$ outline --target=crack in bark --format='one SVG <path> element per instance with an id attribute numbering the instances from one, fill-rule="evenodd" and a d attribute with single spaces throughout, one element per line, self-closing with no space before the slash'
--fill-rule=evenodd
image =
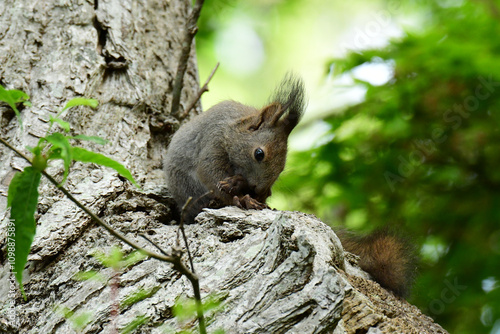
<path id="1" fill-rule="evenodd" d="M 96 48 L 99 55 L 103 56 L 103 51 L 106 44 L 107 36 L 108 32 L 107 30 L 98 19 L 96 14 L 93 21 L 93 25 L 96 30 L 98 38 L 97 42 L 97 46 Z M 96 0 L 95 5 L 97 10 L 97 0 Z"/>
<path id="2" fill-rule="evenodd" d="M 300 313 L 288 319 L 287 326 L 283 326 L 279 332 L 276 333 L 285 333 L 303 320 L 307 318 L 312 314 L 313 310 L 317 305 L 317 303 L 312 300 L 311 300 L 302 305 L 297 307 L 297 311 L 301 311 Z"/>
<path id="3" fill-rule="evenodd" d="M 107 75 L 109 70 L 117 71 L 125 71 L 129 67 L 130 61 L 122 55 L 116 56 L 111 54 L 106 50 L 106 46 L 108 38 L 108 28 L 104 26 L 102 22 L 99 21 L 97 14 L 96 14 L 93 21 L 93 25 L 96 30 L 98 39 L 97 40 L 96 49 L 99 55 L 103 57 L 105 61 L 106 65 L 106 69 L 104 75 L 105 76 Z"/>

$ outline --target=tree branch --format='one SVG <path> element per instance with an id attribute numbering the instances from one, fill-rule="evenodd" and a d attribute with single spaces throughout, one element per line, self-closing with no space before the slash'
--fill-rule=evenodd
<path id="1" fill-rule="evenodd" d="M 220 64 L 219 62 L 218 62 L 215 67 L 212 71 L 205 83 L 199 91 L 196 96 L 179 118 L 183 119 L 187 116 L 191 109 L 193 109 L 196 104 L 200 99 L 202 95 L 203 94 L 209 90 L 208 85 L 214 75 Z"/>
<path id="2" fill-rule="evenodd" d="M 172 96 L 171 115 L 174 116 L 178 113 L 182 88 L 183 86 L 183 79 L 187 68 L 187 64 L 192 45 L 192 41 L 198 30 L 197 23 L 198 19 L 200 15 L 204 0 L 196 0 L 195 4 L 188 19 L 185 36 L 182 47 L 181 53 L 178 64 L 176 76 L 174 82 L 174 84 Z"/>

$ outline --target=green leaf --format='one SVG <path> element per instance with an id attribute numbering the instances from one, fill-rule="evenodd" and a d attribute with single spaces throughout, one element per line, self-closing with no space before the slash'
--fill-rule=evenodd
<path id="1" fill-rule="evenodd" d="M 0 101 L 3 101 L 7 103 L 14 111 L 22 130 L 23 127 L 22 122 L 20 115 L 20 113 L 16 106 L 16 104 L 24 101 L 26 104 L 26 100 L 30 99 L 29 98 L 29 96 L 25 93 L 19 90 L 5 90 L 5 89 L 1 84 L 0 87 Z M 28 102 L 30 106 L 32 105 Z"/>
<path id="2" fill-rule="evenodd" d="M 136 303 L 152 296 L 161 288 L 158 286 L 147 290 L 142 288 L 137 291 L 133 292 L 127 296 L 126 297 L 120 304 L 120 309 L 124 309 Z"/>
<path id="3" fill-rule="evenodd" d="M 82 135 L 79 135 L 71 137 L 73 139 L 83 140 L 87 141 L 91 141 L 101 145 L 103 145 L 105 144 L 109 141 L 107 140 L 97 136 L 90 136 Z"/>
<path id="4" fill-rule="evenodd" d="M 17 90 L 8 90 L 7 92 L 9 93 L 15 104 L 16 103 L 20 103 L 29 99 L 29 96 L 25 93 L 23 91 Z"/>
<path id="5" fill-rule="evenodd" d="M 93 108 L 96 108 L 98 105 L 98 101 L 94 99 L 90 99 L 78 97 L 79 98 L 74 98 L 67 102 L 65 106 L 62 110 L 63 111 L 75 106 L 81 106 L 81 105 L 85 106 L 89 106 Z"/>
<path id="6" fill-rule="evenodd" d="M 78 147 L 72 147 L 72 153 L 73 159 L 77 161 L 94 163 L 100 165 L 108 167 L 115 169 L 118 173 L 127 179 L 139 188 L 139 186 L 134 179 L 129 170 L 124 167 L 123 165 L 116 161 L 99 153 L 94 152 Z"/>
<path id="7" fill-rule="evenodd" d="M 73 279 L 81 281 L 89 280 L 105 282 L 107 280 L 106 279 L 103 275 L 96 271 L 91 270 L 89 271 L 79 272 L 74 275 Z"/>
<path id="8" fill-rule="evenodd" d="M 37 170 L 41 172 L 44 171 L 47 166 L 47 159 L 44 155 L 40 154 L 35 154 L 31 160 L 32 166 Z"/>
<path id="9" fill-rule="evenodd" d="M 47 160 L 49 160 L 62 159 L 61 152 L 62 151 L 61 148 L 53 148 L 49 151 Z"/>
<path id="10" fill-rule="evenodd" d="M 121 268 L 123 256 L 124 255 L 120 247 L 118 246 L 113 246 L 110 251 L 107 257 L 107 262 L 106 266 L 111 267 L 116 270 L 122 269 Z"/>
<path id="11" fill-rule="evenodd" d="M 140 315 L 135 318 L 123 328 L 120 331 L 121 334 L 126 334 L 134 332 L 136 329 L 145 324 L 150 320 L 150 317 L 148 317 L 144 315 Z"/>
<path id="12" fill-rule="evenodd" d="M 218 328 L 220 329 L 216 329 L 213 333 L 214 334 L 225 334 L 225 333 L 224 329 Z"/>
<path id="13" fill-rule="evenodd" d="M 84 329 L 92 320 L 93 319 L 93 315 L 91 311 L 83 311 L 85 312 L 80 312 L 71 316 L 69 319 L 73 327 L 76 331 L 80 331 Z"/>
<path id="14" fill-rule="evenodd" d="M 182 297 L 177 299 L 172 309 L 173 312 L 176 318 L 180 321 L 184 321 L 195 317 L 197 313 L 197 308 L 195 300 Z"/>
<path id="15" fill-rule="evenodd" d="M 92 256 L 98 260 L 104 267 L 119 269 L 119 264 L 122 259 L 123 255 L 120 248 L 116 246 L 113 246 L 110 251 L 109 254 L 107 254 L 101 250 L 96 250 L 96 251 L 92 253 Z"/>
<path id="16" fill-rule="evenodd" d="M 60 184 L 61 185 L 64 183 L 68 175 L 70 166 L 73 156 L 72 148 L 69 142 L 67 137 L 60 133 L 54 133 L 44 138 L 44 139 L 53 145 L 52 150 L 60 149 L 60 157 L 64 163 L 64 175 L 63 179 Z M 48 154 L 51 159 L 55 159 L 52 154 Z"/>
<path id="17" fill-rule="evenodd" d="M 61 305 L 56 305 L 53 310 L 61 315 L 66 319 L 68 319 L 74 315 L 74 313 L 72 310 L 65 306 Z"/>
<path id="18" fill-rule="evenodd" d="M 70 130 L 70 125 L 68 122 L 64 121 L 61 119 L 56 117 L 50 116 L 50 120 L 49 120 L 51 124 L 56 123 L 60 125 L 64 130 L 65 132 L 69 132 Z"/>
<path id="19" fill-rule="evenodd" d="M 206 312 L 213 310 L 217 311 L 221 309 L 222 302 L 223 296 L 217 295 L 208 295 L 203 301 L 203 311 Z"/>
<path id="20" fill-rule="evenodd" d="M 108 267 L 107 256 L 108 255 L 101 250 L 99 249 L 91 253 L 91 255 L 95 258 L 103 265 L 107 267 Z"/>
<path id="21" fill-rule="evenodd" d="M 143 252 L 139 251 L 134 251 L 131 253 L 123 259 L 123 268 L 127 268 L 141 261 L 147 257 Z"/>
<path id="22" fill-rule="evenodd" d="M 40 146 L 36 145 L 38 146 L 33 147 L 29 146 L 25 146 L 27 150 L 31 152 L 35 155 L 43 153 L 42 152 Z"/>
<path id="23" fill-rule="evenodd" d="M 119 246 L 113 246 L 107 254 L 101 250 L 97 250 L 91 255 L 98 260 L 103 266 L 111 268 L 118 270 L 123 269 L 123 252 Z"/>
<path id="24" fill-rule="evenodd" d="M 34 216 L 38 201 L 38 186 L 40 181 L 41 173 L 31 167 L 26 167 L 23 172 L 16 174 L 10 183 L 8 193 L 8 205 L 11 209 L 10 216 L 11 220 L 14 224 L 14 232 L 12 236 L 9 230 L 8 239 L 14 239 L 15 250 L 14 248 L 15 260 L 12 264 L 16 278 L 24 296 L 24 290 L 22 284 L 22 275 L 36 230 L 36 224 Z"/>

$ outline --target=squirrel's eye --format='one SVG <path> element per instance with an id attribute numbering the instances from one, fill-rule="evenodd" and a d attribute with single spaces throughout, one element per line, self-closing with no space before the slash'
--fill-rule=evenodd
<path id="1" fill-rule="evenodd" d="M 264 151 L 260 148 L 257 148 L 254 152 L 254 156 L 256 160 L 256 161 L 260 162 L 264 159 L 265 155 Z"/>

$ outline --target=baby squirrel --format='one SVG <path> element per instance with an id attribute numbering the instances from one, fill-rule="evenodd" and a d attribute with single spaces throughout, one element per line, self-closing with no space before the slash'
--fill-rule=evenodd
<path id="1" fill-rule="evenodd" d="M 288 136 L 298 123 L 304 111 L 304 83 L 289 73 L 282 81 L 270 99 L 270 103 L 260 109 L 244 105 L 234 101 L 224 101 L 212 107 L 181 127 L 174 135 L 168 148 L 165 163 L 168 188 L 175 199 L 180 212 L 190 196 L 192 200 L 183 214 L 185 223 L 193 223 L 196 216 L 204 207 L 216 208 L 233 205 L 246 209 L 267 209 L 266 200 L 271 194 L 271 188 L 284 168 L 286 159 Z M 364 238 L 351 235 L 346 232 L 337 232 L 345 249 L 361 257 L 360 266 L 382 285 L 400 295 L 406 295 L 411 279 L 412 264 L 404 243 L 391 234 L 379 233 Z"/>
<path id="2" fill-rule="evenodd" d="M 205 207 L 215 208 L 232 205 L 247 209 L 263 209 L 269 207 L 264 203 L 271 194 L 271 187 L 285 167 L 288 136 L 300 120 L 304 109 L 304 86 L 302 80 L 288 73 L 277 88 L 268 105 L 258 109 L 232 101 L 226 101 L 219 103 L 182 126 L 174 135 L 168 148 L 165 161 L 168 188 L 175 199 L 180 210 L 191 196 L 192 201 L 184 213 L 185 223 L 193 223 L 196 215 Z"/>

